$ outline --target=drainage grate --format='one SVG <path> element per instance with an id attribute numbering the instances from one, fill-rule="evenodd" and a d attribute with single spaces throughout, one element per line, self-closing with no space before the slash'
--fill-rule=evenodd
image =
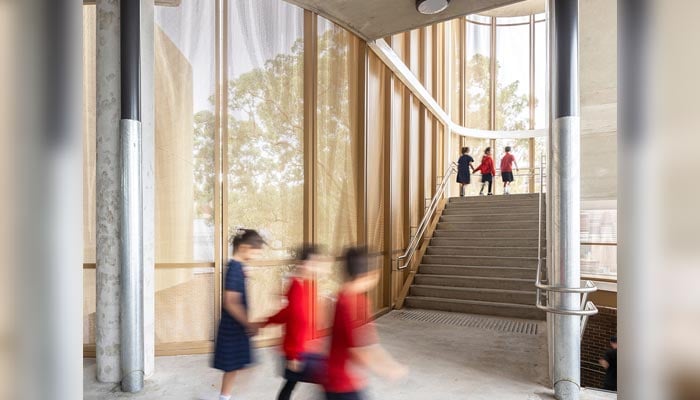
<path id="1" fill-rule="evenodd" d="M 466 314 L 451 313 L 421 310 L 400 310 L 389 314 L 389 316 L 395 319 L 418 321 L 465 327 L 469 327 L 494 331 L 512 333 L 530 335 L 537 335 L 538 331 L 538 323 L 525 320 L 511 319 L 488 317 Z"/>

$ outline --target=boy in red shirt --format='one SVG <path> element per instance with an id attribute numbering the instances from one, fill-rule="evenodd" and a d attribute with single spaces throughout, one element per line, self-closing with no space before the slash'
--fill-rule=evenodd
<path id="1" fill-rule="evenodd" d="M 505 147 L 506 154 L 503 157 L 501 161 L 501 168 L 502 178 L 504 185 L 504 194 L 508 195 L 509 191 L 510 183 L 514 181 L 513 170 L 512 168 L 514 164 L 517 170 L 515 171 L 519 170 L 517 163 L 514 156 L 510 153 L 511 149 L 510 145 Z"/>
<path id="2" fill-rule="evenodd" d="M 282 348 L 284 353 L 285 370 L 284 375 L 286 381 L 279 393 L 278 400 L 289 400 L 297 382 L 313 382 L 318 383 L 319 378 L 316 370 L 323 357 L 307 353 L 307 344 L 312 338 L 312 331 L 313 327 L 311 313 L 311 304 L 313 300 L 312 289 L 312 274 L 319 259 L 319 253 L 316 247 L 307 245 L 299 249 L 297 256 L 297 265 L 294 276 L 292 276 L 287 294 L 287 305 L 277 313 L 266 320 L 262 325 L 277 324 L 285 324 L 285 331 Z"/>
<path id="3" fill-rule="evenodd" d="M 493 160 L 491 156 L 491 147 L 486 147 L 481 163 L 478 167 L 474 169 L 474 172 L 481 171 L 482 177 L 482 183 L 479 195 L 484 195 L 483 191 L 486 183 L 488 183 L 488 195 L 493 195 L 492 188 L 493 177 L 494 177 L 496 172 Z"/>
<path id="4" fill-rule="evenodd" d="M 370 321 L 371 309 L 366 293 L 378 284 L 380 274 L 378 270 L 370 268 L 365 249 L 351 248 L 344 254 L 347 279 L 341 288 L 338 297 L 332 333 L 325 388 L 327 400 L 361 400 L 367 384 L 364 376 L 357 367 L 363 367 L 389 379 L 398 379 L 406 373 L 407 369 L 393 360 L 389 354 L 379 345 L 378 336 L 373 323 Z"/>

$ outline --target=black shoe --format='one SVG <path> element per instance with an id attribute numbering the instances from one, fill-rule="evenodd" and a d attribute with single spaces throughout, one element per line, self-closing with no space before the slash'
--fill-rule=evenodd
<path id="1" fill-rule="evenodd" d="M 493 193 L 488 193 L 489 196 L 493 195 Z"/>

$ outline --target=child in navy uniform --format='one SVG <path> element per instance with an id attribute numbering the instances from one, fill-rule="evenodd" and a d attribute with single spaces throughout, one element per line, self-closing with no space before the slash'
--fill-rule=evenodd
<path id="1" fill-rule="evenodd" d="M 232 239 L 233 255 L 227 266 L 224 289 L 221 318 L 216 340 L 213 367 L 224 372 L 220 394 L 220 400 L 230 400 L 236 372 L 245 368 L 252 364 L 252 355 L 250 337 L 257 334 L 257 325 L 250 322 L 248 318 L 248 306 L 243 263 L 258 257 L 264 244 L 262 237 L 255 230 L 242 230 Z"/>
<path id="2" fill-rule="evenodd" d="M 457 181 L 460 185 L 460 197 L 464 197 L 465 193 L 466 185 L 470 184 L 470 170 L 473 171 L 474 169 L 473 164 L 474 160 L 469 154 L 469 147 L 462 147 L 462 154 L 458 161 L 458 168 Z"/>

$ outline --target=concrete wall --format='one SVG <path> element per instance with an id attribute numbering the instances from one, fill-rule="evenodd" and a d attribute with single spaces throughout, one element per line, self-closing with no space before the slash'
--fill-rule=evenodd
<path id="1" fill-rule="evenodd" d="M 614 202 L 617 198 L 617 62 L 617 13 L 616 2 L 611 0 L 586 0 L 580 2 L 580 75 L 581 97 L 581 125 L 582 209 L 593 207 L 592 202 L 616 206 Z"/>

